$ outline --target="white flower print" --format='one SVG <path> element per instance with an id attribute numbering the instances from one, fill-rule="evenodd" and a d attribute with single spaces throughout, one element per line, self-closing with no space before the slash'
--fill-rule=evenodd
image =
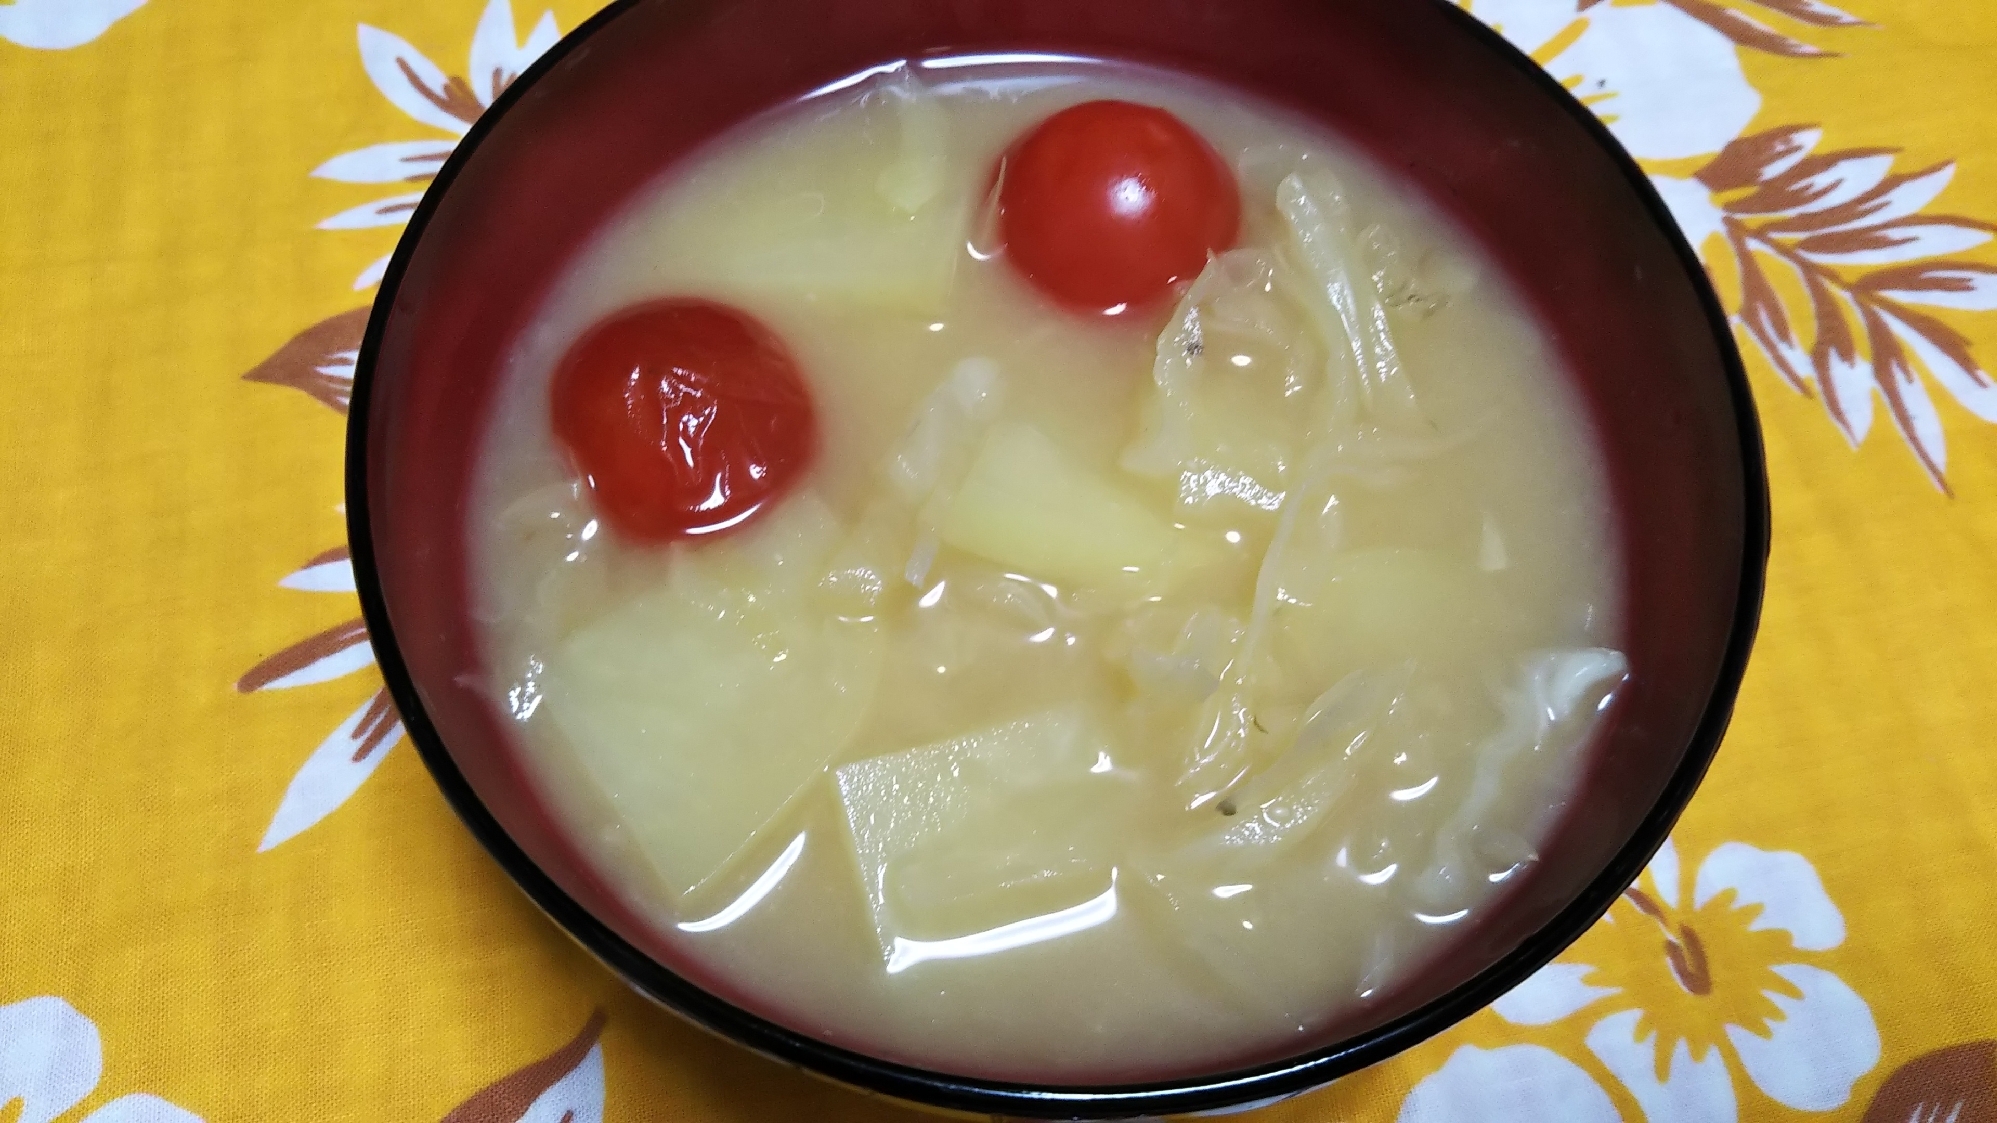
<path id="1" fill-rule="evenodd" d="M 60 50 L 78 47 L 96 40 L 115 23 L 138 10 L 148 0 L 13 0 L 10 4 L 0 5 L 0 38 L 24 47 L 46 50 Z"/>
<path id="2" fill-rule="evenodd" d="M 1740 136 L 1761 109 L 1761 97 L 1746 78 L 1733 37 L 1674 4 L 1661 2 L 1625 5 L 1567 0 L 1470 0 L 1469 10 L 1533 58 L 1595 112 L 1638 161 L 1669 161 L 1712 155 Z M 1720 232 L 1718 212 L 1706 187 L 1690 179 L 1653 173 L 1652 180 L 1695 249 Z"/>
<path id="3" fill-rule="evenodd" d="M 552 12 L 544 12 L 524 41 L 517 41 L 510 0 L 490 0 L 472 36 L 466 77 L 451 76 L 405 40 L 389 32 L 364 24 L 358 26 L 358 45 L 365 70 L 382 95 L 416 122 L 451 134 L 445 137 L 383 143 L 338 155 L 315 169 L 313 176 L 342 182 L 372 184 L 423 184 L 433 177 L 478 116 L 538 57 L 557 42 L 560 34 Z M 402 226 L 423 196 L 420 191 L 398 193 L 341 211 L 319 223 L 321 229 L 346 230 Z M 357 292 L 380 282 L 390 257 L 384 256 L 369 265 L 352 284 Z"/>
<path id="4" fill-rule="evenodd" d="M 445 137 L 387 142 L 334 156 L 312 172 L 317 178 L 360 184 L 421 184 L 431 180 L 474 121 L 531 63 L 558 41 L 560 33 L 552 11 L 542 13 L 524 40 L 518 40 L 511 0 L 489 0 L 473 33 L 465 77 L 451 76 L 401 37 L 363 23 L 357 30 L 363 68 L 382 95 L 416 122 L 450 134 Z M 403 731 L 385 688 L 377 690 L 312 752 L 289 785 L 258 849 L 269 851 L 323 820 L 356 793 L 400 739 Z M 245 380 L 295 388 L 344 415 L 369 309 L 356 307 L 307 328 L 244 376 Z M 362 620 L 353 619 L 304 639 L 257 664 L 236 683 L 239 692 L 254 693 L 317 684 L 365 672 L 375 665 Z M 422 195 L 418 191 L 399 193 L 344 210 L 318 223 L 321 229 L 350 230 L 404 225 Z M 328 551 L 278 583 L 289 589 L 351 596 L 356 590 L 347 550 Z M 390 258 L 385 255 L 369 265 L 352 285 L 358 291 L 380 282 Z"/>
<path id="5" fill-rule="evenodd" d="M 1805 124 L 1741 136 L 1762 106 L 1739 61 L 1741 49 L 1809 60 L 1832 53 L 1713 0 L 1465 0 L 1470 10 L 1523 49 L 1593 109 L 1646 169 L 1692 246 L 1711 268 L 1725 261 L 1739 274 L 1736 329 L 1797 392 L 1820 397 L 1831 421 L 1854 448 L 1869 434 L 1877 398 L 1934 486 L 1948 492 L 1943 421 L 1927 387 L 1938 386 L 1976 419 L 1997 423 L 1997 382 L 1977 364 L 1966 337 L 1945 321 L 1910 304 L 1959 312 L 1997 310 L 1997 267 L 1939 258 L 1987 243 L 1997 226 L 1966 217 L 1922 215 L 1952 178 L 1952 163 L 1895 175 L 1896 149 L 1875 148 L 1812 155 L 1822 130 Z M 1865 26 L 1864 21 L 1818 0 L 1742 0 L 1808 34 Z M 1688 176 L 1679 162 L 1709 157 L 1704 167 Z"/>
<path id="6" fill-rule="evenodd" d="M 102 1044 L 97 1026 L 60 997 L 42 996 L 0 1006 L 0 1107 L 19 1100 L 17 1123 L 51 1123 L 74 1108 L 95 1091 L 102 1075 Z M 113 1099 L 81 1118 L 80 1123 L 201 1123 L 200 1117 L 156 1096 L 137 1092 Z"/>
<path id="7" fill-rule="evenodd" d="M 270 850 L 321 821 L 353 795 L 400 740 L 403 732 L 385 689 L 381 688 L 330 733 L 306 760 L 288 786 L 258 848 L 260 852 Z M 333 317 L 304 331 L 243 377 L 247 380 L 296 388 L 342 414 L 346 413 L 357 353 L 369 310 L 362 307 Z M 235 685 L 241 693 L 257 693 L 319 684 L 366 672 L 375 665 L 363 622 L 356 617 L 312 635 L 257 663 Z M 323 553 L 277 583 L 290 590 L 352 597 L 357 591 L 348 550 L 340 548 Z"/>
<path id="8" fill-rule="evenodd" d="M 287 789 L 258 849 L 266 852 L 319 822 L 353 795 L 400 740 L 403 730 L 384 687 L 339 725 L 305 761 Z M 327 682 L 374 668 L 374 659 L 363 622 L 356 618 L 314 635 L 261 662 L 240 679 L 236 688 L 243 693 L 284 689 Z M 342 548 L 323 554 L 279 582 L 281 587 L 302 591 L 351 595 L 357 592 L 349 552 Z"/>
<path id="9" fill-rule="evenodd" d="M 1733 39 L 1668 3 L 1584 5 L 1581 13 L 1573 0 L 1472 0 L 1469 10 L 1541 64 L 1595 112 L 1632 154 L 1642 159 L 1669 160 L 1714 153 L 1740 134 L 1759 111 L 1762 99 L 1745 77 Z"/>
<path id="10" fill-rule="evenodd" d="M 1537 1044 L 1486 1050 L 1464 1046 L 1418 1085 L 1402 1106 L 1401 1121 L 1470 1117 L 1493 1122 L 1619 1118 L 1601 1075 L 1611 1078 L 1651 1123 L 1729 1123 L 1739 1117 L 1740 1077 L 1760 1095 L 1795 1111 L 1828 1112 L 1848 1103 L 1854 1084 L 1880 1061 L 1880 1039 L 1868 1004 L 1837 976 L 1811 959 L 1843 943 L 1845 922 L 1805 858 L 1730 841 L 1709 853 L 1687 889 L 1675 847 L 1668 843 L 1571 960 L 1550 965 L 1492 1005 L 1496 1016 L 1516 1027 L 1573 1027 L 1581 1032 L 1574 1056 Z"/>
<path id="11" fill-rule="evenodd" d="M 1403 1102 L 1397 1123 L 1508 1123 L 1515 1120 L 1536 1123 L 1623 1123 L 1610 1098 L 1587 1072 L 1549 1048 L 1523 1043 L 1489 1050 L 1466 1046 L 1458 1048 L 1438 1071 L 1422 1081 Z"/>

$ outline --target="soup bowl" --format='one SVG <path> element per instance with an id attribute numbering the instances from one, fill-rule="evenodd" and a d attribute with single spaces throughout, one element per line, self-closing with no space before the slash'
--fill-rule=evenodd
<path id="1" fill-rule="evenodd" d="M 1729 717 L 1757 621 L 1769 537 L 1760 434 L 1730 327 L 1694 255 L 1644 174 L 1581 103 L 1496 34 L 1441 0 L 618 0 L 550 50 L 473 127 L 416 209 L 384 279 L 359 357 L 349 423 L 347 506 L 354 565 L 376 655 L 413 743 L 466 825 L 543 912 L 636 989 L 699 1024 L 779 1061 L 897 1100 L 978 1115 L 1090 1118 L 1229 1111 L 1294 1095 L 1397 1053 L 1462 1019 L 1524 980 L 1598 920 L 1659 847 L 1711 761 Z M 468 517 L 478 450 L 510 349 L 578 249 L 648 182 L 736 124 L 891 61 L 943 66 L 975 57 L 1118 59 L 1213 80 L 1331 128 L 1424 194 L 1480 242 L 1549 330 L 1597 434 L 1615 510 L 1630 676 L 1593 736 L 1577 788 L 1533 863 L 1442 953 L 1383 996 L 1281 1056 L 1139 1084 L 1085 1085 L 994 1080 L 912 1066 L 835 1044 L 694 970 L 627 905 L 561 825 L 487 692 L 472 602 Z"/>

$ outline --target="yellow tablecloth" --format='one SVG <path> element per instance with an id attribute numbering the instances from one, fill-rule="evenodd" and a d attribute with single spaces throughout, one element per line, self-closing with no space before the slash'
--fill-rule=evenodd
<path id="1" fill-rule="evenodd" d="M 0 1116 L 47 1120 L 861 1120 L 908 1114 L 779 1069 L 692 1030 L 634 997 L 537 915 L 451 816 L 379 695 L 341 546 L 342 407 L 365 304 L 416 192 L 493 91 L 593 8 L 588 0 L 510 10 L 507 0 L 13 0 L 0 19 L 0 749 Z M 1599 927 L 1533 982 L 1437 1041 L 1328 1090 L 1267 1110 L 1266 1120 L 1985 1120 L 1997 1118 L 1997 984 L 1997 389 L 1976 361 L 1997 351 L 1997 20 L 1970 0 L 1687 0 L 1475 0 L 1475 9 L 1570 83 L 1648 164 L 1736 310 L 1767 432 L 1776 529 L 1765 623 L 1731 735 L 1670 848 Z"/>

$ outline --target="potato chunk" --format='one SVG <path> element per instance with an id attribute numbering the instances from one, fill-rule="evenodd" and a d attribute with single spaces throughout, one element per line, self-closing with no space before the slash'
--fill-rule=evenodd
<path id="1" fill-rule="evenodd" d="M 979 453 L 943 518 L 942 542 L 1040 580 L 1098 585 L 1130 583 L 1168 568 L 1185 553 L 1171 523 L 1133 495 L 1097 473 L 1073 464 L 1045 433 L 1029 425 L 1015 423 L 996 426 Z"/>
<path id="2" fill-rule="evenodd" d="M 677 558 L 667 581 L 579 629 L 548 656 L 542 681 L 546 710 L 663 884 L 682 897 L 715 876 L 844 750 L 870 706 L 880 662 L 879 640 L 871 625 L 842 623 L 808 599 L 827 537 L 810 523 L 816 516 L 802 505 L 797 517 L 779 521 L 751 542 Z"/>
<path id="3" fill-rule="evenodd" d="M 1078 710 L 1062 709 L 1007 722 L 941 742 L 838 767 L 834 775 L 871 914 L 891 970 L 923 959 L 970 953 L 965 939 L 1105 900 L 1113 913 L 1113 855 L 1133 788 L 1129 775 L 1117 772 L 1103 743 Z"/>

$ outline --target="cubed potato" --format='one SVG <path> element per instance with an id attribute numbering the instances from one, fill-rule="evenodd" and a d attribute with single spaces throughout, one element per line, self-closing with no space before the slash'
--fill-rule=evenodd
<path id="1" fill-rule="evenodd" d="M 757 538 L 678 559 L 668 582 L 584 625 L 547 656 L 543 682 L 545 710 L 669 892 L 683 897 L 716 876 L 844 750 L 870 708 L 880 661 L 879 639 L 871 625 L 843 623 L 807 599 L 824 548 L 813 511 L 802 509 Z"/>
<path id="2" fill-rule="evenodd" d="M 1009 423 L 994 428 L 948 507 L 941 526 L 942 542 L 1036 579 L 1090 585 L 1132 585 L 1186 560 L 1189 550 L 1170 522 L 1144 501 L 1097 472 L 1075 465 L 1049 437 L 1029 424 Z"/>
<path id="3" fill-rule="evenodd" d="M 841 766 L 834 774 L 864 890 L 883 951 L 891 965 L 913 945 L 931 945 L 985 933 L 1085 904 L 1111 890 L 1119 830 L 1131 796 L 1131 777 L 1115 770 L 1105 744 L 1076 710 L 1058 710 L 997 725 L 939 743 Z"/>

